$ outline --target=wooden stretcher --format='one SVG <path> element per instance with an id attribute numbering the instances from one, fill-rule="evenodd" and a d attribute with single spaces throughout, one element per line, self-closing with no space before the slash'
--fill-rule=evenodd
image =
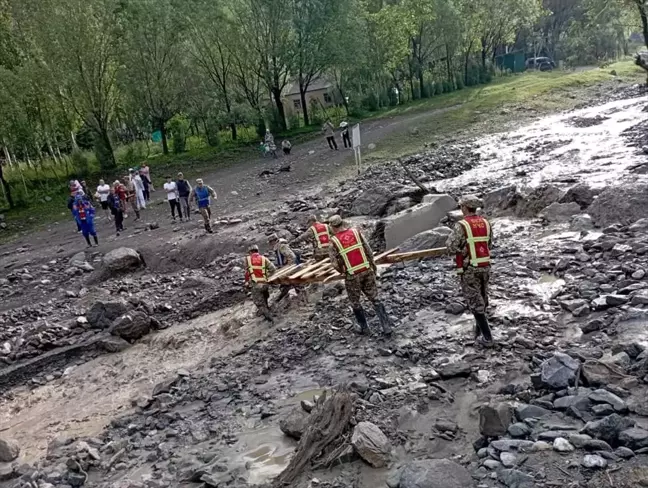
<path id="1" fill-rule="evenodd" d="M 316 262 L 311 260 L 298 265 L 291 265 L 281 269 L 269 279 L 269 284 L 288 285 L 299 285 L 311 283 L 325 283 L 343 279 L 345 277 L 335 269 L 328 258 Z M 374 255 L 374 260 L 377 265 L 390 264 L 417 259 L 447 255 L 447 248 L 442 248 L 428 249 L 410 252 L 398 253 L 398 247 L 390 250 L 380 253 Z"/>

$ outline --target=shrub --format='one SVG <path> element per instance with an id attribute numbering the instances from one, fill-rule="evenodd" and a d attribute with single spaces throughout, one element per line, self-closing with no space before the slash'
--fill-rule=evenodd
<path id="1" fill-rule="evenodd" d="M 191 124 L 185 115 L 179 114 L 171 118 L 167 124 L 168 129 L 172 132 L 173 148 L 174 153 L 178 154 L 186 151 L 186 143 L 187 133 Z"/>
<path id="2" fill-rule="evenodd" d="M 72 151 L 71 158 L 72 164 L 76 173 L 80 179 L 84 179 L 89 176 L 90 170 L 90 163 L 88 158 L 83 152 L 79 150 Z"/>
<path id="3" fill-rule="evenodd" d="M 379 101 L 375 94 L 373 93 L 369 93 L 362 101 L 361 107 L 367 110 L 372 111 L 377 111 L 379 107 Z"/>

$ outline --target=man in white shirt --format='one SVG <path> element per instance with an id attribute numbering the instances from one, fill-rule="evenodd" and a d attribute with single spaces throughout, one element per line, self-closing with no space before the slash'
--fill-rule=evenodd
<path id="1" fill-rule="evenodd" d="M 111 211 L 108 204 L 108 197 L 110 193 L 110 186 L 106 184 L 103 179 L 101 179 L 97 188 L 97 194 L 102 208 L 106 216 L 109 221 L 111 220 Z"/>
<path id="2" fill-rule="evenodd" d="M 176 218 L 175 213 L 176 207 L 177 209 L 179 218 L 182 220 L 182 213 L 178 197 L 177 184 L 172 180 L 171 176 L 166 176 L 166 182 L 164 185 L 164 189 L 167 194 L 167 198 L 171 209 L 172 217 L 175 222 Z"/>

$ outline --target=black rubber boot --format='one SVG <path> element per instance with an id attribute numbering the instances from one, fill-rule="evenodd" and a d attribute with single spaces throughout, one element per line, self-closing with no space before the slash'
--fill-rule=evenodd
<path id="1" fill-rule="evenodd" d="M 378 316 L 384 335 L 392 335 L 392 325 L 388 315 L 383 304 L 381 303 L 375 303 L 374 306 L 376 313 Z"/>
<path id="2" fill-rule="evenodd" d="M 274 323 L 274 318 L 268 308 L 265 309 L 261 311 L 264 318 L 267 322 Z"/>
<path id="3" fill-rule="evenodd" d="M 356 333 L 361 334 L 365 334 L 368 332 L 368 328 L 367 321 L 364 310 L 360 307 L 361 308 L 354 308 L 353 311 L 357 322 L 357 326 L 354 329 Z"/>
<path id="4" fill-rule="evenodd" d="M 92 246 L 89 236 L 84 236 L 85 239 L 87 244 L 87 247 L 92 247 Z"/>
<path id="5" fill-rule="evenodd" d="M 96 246 L 99 246 L 98 236 L 96 235 L 94 235 L 93 238 Z"/>
<path id="6" fill-rule="evenodd" d="M 481 333 L 482 344 L 486 346 L 493 346 L 493 340 L 491 330 L 489 325 L 488 320 L 485 314 L 481 313 L 482 314 L 475 314 L 476 319 Z"/>

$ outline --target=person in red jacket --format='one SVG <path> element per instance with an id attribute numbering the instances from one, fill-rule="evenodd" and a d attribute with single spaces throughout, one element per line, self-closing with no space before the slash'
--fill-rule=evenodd
<path id="1" fill-rule="evenodd" d="M 308 220 L 308 227 L 306 231 L 290 243 L 291 247 L 301 242 L 307 242 L 313 246 L 313 259 L 320 261 L 327 258 L 330 245 L 331 245 L 331 230 L 327 224 L 319 222 L 315 215 L 311 215 Z"/>
<path id="2" fill-rule="evenodd" d="M 448 238 L 446 244 L 449 253 L 455 257 L 455 265 L 460 279 L 462 292 L 468 307 L 473 314 L 476 322 L 475 334 L 479 344 L 489 348 L 493 345 L 493 338 L 486 314 L 488 303 L 488 286 L 490 278 L 491 264 L 490 248 L 492 243 L 492 235 L 491 226 L 487 219 L 477 214 L 477 210 L 483 206 L 483 202 L 478 198 L 469 195 L 461 200 L 460 205 L 464 218 L 455 224 L 453 231 Z"/>
<path id="3" fill-rule="evenodd" d="M 267 258 L 259 253 L 259 249 L 257 245 L 251 245 L 248 250 L 248 255 L 245 259 L 244 269 L 246 270 L 245 275 L 245 286 L 251 289 L 251 297 L 259 312 L 268 322 L 274 322 L 268 303 L 269 295 L 269 286 L 268 281 L 270 277 L 276 270 L 274 264 Z"/>

